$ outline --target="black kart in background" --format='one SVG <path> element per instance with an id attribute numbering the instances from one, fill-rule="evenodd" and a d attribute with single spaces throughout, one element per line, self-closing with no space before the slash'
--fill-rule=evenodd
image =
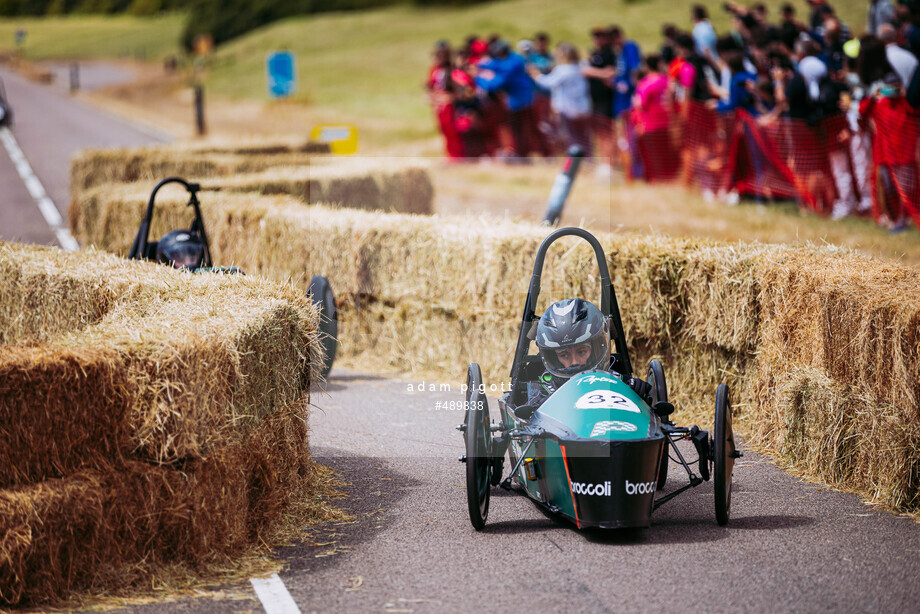
<path id="1" fill-rule="evenodd" d="M 201 190 L 201 185 L 178 177 L 169 177 L 158 182 L 151 193 L 145 215 L 140 224 L 128 256 L 129 259 L 148 260 L 170 265 L 196 273 L 217 273 L 244 274 L 238 267 L 215 267 L 211 256 L 209 240 L 206 232 L 198 195 Z M 183 186 L 189 194 L 188 206 L 192 208 L 193 219 L 188 229 L 172 230 L 156 241 L 151 241 L 149 235 L 154 213 L 156 195 L 163 186 L 174 183 Z M 319 307 L 321 340 L 324 350 L 324 361 L 321 373 L 323 378 L 327 377 L 333 364 L 337 347 L 338 319 L 335 300 L 329 281 L 321 275 L 315 275 L 311 280 L 308 292 L 309 299 Z"/>

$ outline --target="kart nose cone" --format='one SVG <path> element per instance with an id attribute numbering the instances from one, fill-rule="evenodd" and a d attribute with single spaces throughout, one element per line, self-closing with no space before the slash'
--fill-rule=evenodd
<path id="1" fill-rule="evenodd" d="M 653 506 L 658 468 L 664 438 L 660 437 L 638 441 L 578 442 L 561 443 L 567 472 L 569 490 L 579 528 L 596 527 L 603 528 L 648 527 Z"/>

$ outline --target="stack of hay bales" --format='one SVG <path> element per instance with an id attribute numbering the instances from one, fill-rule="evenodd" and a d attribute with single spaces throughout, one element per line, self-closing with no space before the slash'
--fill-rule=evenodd
<path id="1" fill-rule="evenodd" d="M 920 272 L 830 248 L 719 244 L 706 241 L 607 233 L 598 235 L 607 255 L 637 373 L 644 376 L 647 359 L 662 357 L 679 420 L 711 424 L 716 384 L 725 380 L 733 386 L 735 409 L 751 439 L 807 475 L 858 492 L 900 511 L 920 511 L 920 331 Z M 277 279 L 293 279 L 306 288 L 305 270 L 328 276 L 340 302 L 340 356 L 357 364 L 460 380 L 468 362 L 480 362 L 487 383 L 507 384 L 515 338 L 536 249 L 547 233 L 545 228 L 489 218 L 429 217 L 304 206 L 288 197 L 262 198 L 228 194 L 206 212 L 217 259 Z M 540 310 L 553 298 L 600 295 L 592 251 L 571 239 L 561 242 L 547 257 Z M 75 234 L 104 248 L 123 252 L 130 244 L 131 232 L 117 233 L 107 221 L 135 204 L 115 195 L 100 198 L 99 207 L 113 212 Z M 163 214 L 172 221 L 181 214 L 182 202 L 176 199 Z"/>
<path id="2" fill-rule="evenodd" d="M 761 409 L 753 426 L 755 439 L 772 449 L 791 466 L 839 486 L 857 489 L 890 508 L 920 513 L 920 297 L 920 271 L 851 254 L 825 255 L 787 253 L 761 266 L 759 373 L 755 386 Z"/>
<path id="3" fill-rule="evenodd" d="M 222 177 L 240 173 L 261 172 L 274 166 L 308 165 L 315 160 L 315 155 L 296 152 L 262 153 L 254 154 L 220 150 L 200 150 L 169 146 L 152 146 L 147 148 L 124 149 L 85 150 L 74 156 L 71 166 L 71 189 L 73 194 L 102 184 L 117 183 L 149 182 L 151 186 L 161 179 L 175 175 L 190 178 Z"/>
<path id="4" fill-rule="evenodd" d="M 177 563 L 196 567 L 249 548 L 267 538 L 292 500 L 310 495 L 315 471 L 309 457 L 306 422 L 311 377 L 318 371 L 317 311 L 299 290 L 240 275 L 196 275 L 91 251 L 69 254 L 52 249 L 0 243 L 0 602 L 10 604 L 54 601 L 74 589 L 111 590 L 146 580 L 162 566 Z"/>
<path id="5" fill-rule="evenodd" d="M 318 165 L 295 167 L 275 167 L 261 173 L 244 174 L 203 182 L 204 187 L 233 192 L 253 192 L 266 195 L 284 194 L 293 196 L 308 204 L 328 204 L 360 209 L 390 211 L 401 213 L 432 214 L 434 191 L 427 172 L 416 166 L 382 160 L 365 160 L 359 165 L 352 162 L 348 164 Z"/>
<path id="6" fill-rule="evenodd" d="M 137 184 L 145 186 L 148 193 L 158 181 L 170 176 L 179 176 L 191 181 L 201 181 L 208 189 L 292 195 L 307 203 L 324 203 L 355 208 L 425 214 L 433 213 L 434 190 L 424 163 L 416 159 L 359 157 L 353 158 L 335 158 L 308 153 L 304 147 L 294 148 L 279 145 L 233 149 L 196 149 L 185 146 L 166 146 L 121 150 L 86 150 L 75 156 L 71 168 L 72 202 L 78 204 L 91 193 L 105 190 L 112 184 Z"/>

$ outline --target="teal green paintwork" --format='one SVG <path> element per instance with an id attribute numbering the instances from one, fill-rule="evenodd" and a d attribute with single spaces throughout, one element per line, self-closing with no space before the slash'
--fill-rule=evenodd
<path id="1" fill-rule="evenodd" d="M 539 409 L 539 413 L 557 420 L 572 429 L 578 437 L 599 440 L 634 440 L 648 438 L 654 422 L 653 416 L 648 406 L 630 387 L 615 376 L 603 371 L 591 371 L 574 376 L 554 393 Z"/>
<path id="2" fill-rule="evenodd" d="M 553 440 L 547 438 L 542 469 L 546 478 L 547 496 L 551 502 L 558 507 L 559 511 L 574 519 L 575 513 L 565 466 L 559 444 Z"/>

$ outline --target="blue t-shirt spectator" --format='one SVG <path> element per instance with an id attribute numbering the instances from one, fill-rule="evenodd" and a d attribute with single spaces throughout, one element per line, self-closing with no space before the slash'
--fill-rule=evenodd
<path id="1" fill-rule="evenodd" d="M 506 57 L 490 59 L 479 65 L 480 70 L 490 70 L 493 74 L 489 79 L 482 76 L 476 76 L 476 83 L 479 87 L 487 92 L 503 91 L 507 96 L 507 106 L 512 112 L 532 106 L 535 88 L 533 80 L 527 73 L 525 69 L 526 63 L 522 56 L 511 51 Z"/>
<path id="2" fill-rule="evenodd" d="M 632 98 L 635 92 L 634 74 L 640 68 L 642 60 L 640 49 L 635 42 L 628 40 L 624 44 L 616 59 L 616 74 L 613 85 L 614 92 L 613 103 L 613 111 L 614 117 L 618 117 L 622 112 L 627 111 L 632 108 Z"/>
<path id="3" fill-rule="evenodd" d="M 748 84 L 752 85 L 756 84 L 757 76 L 745 70 L 736 72 L 731 77 L 729 87 L 729 99 L 726 101 L 720 101 L 717 106 L 717 110 L 721 112 L 729 112 L 741 108 L 753 116 L 757 116 L 758 112 L 755 102 L 754 95 L 748 90 Z"/>

